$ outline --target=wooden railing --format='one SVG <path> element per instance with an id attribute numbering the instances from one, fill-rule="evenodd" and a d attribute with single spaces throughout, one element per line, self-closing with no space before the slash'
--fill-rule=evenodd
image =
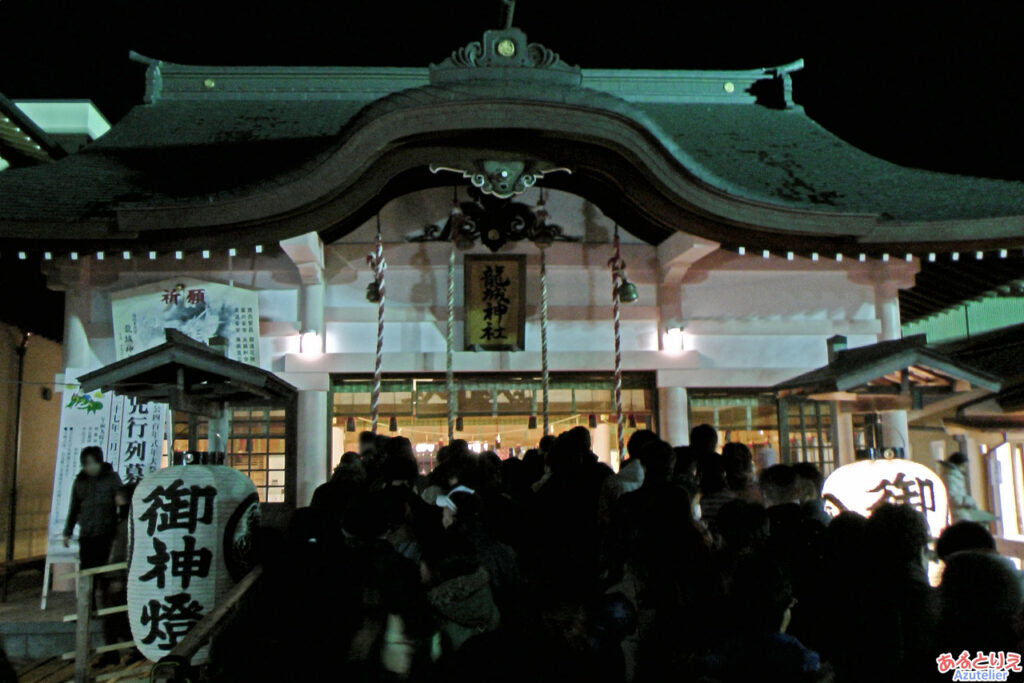
<path id="1" fill-rule="evenodd" d="M 186 681 L 190 667 L 189 663 L 196 652 L 217 634 L 247 594 L 257 583 L 262 574 L 262 566 L 258 565 L 229 590 L 225 597 L 193 627 L 169 653 L 153 666 L 150 672 L 150 681 L 171 679 L 177 681 Z M 76 622 L 75 651 L 60 655 L 65 660 L 74 659 L 74 683 L 85 683 L 88 679 L 90 654 L 102 653 L 135 647 L 134 640 L 99 647 L 92 650 L 90 629 L 92 618 L 128 612 L 127 604 L 92 610 L 92 597 L 96 577 L 103 574 L 127 569 L 127 563 L 122 562 L 79 571 L 58 578 L 77 577 L 77 612 L 62 618 L 66 622 Z"/>
<path id="2" fill-rule="evenodd" d="M 76 621 L 75 651 L 61 655 L 63 659 L 74 659 L 74 683 L 85 683 L 88 677 L 89 667 L 89 658 L 92 653 L 90 627 L 92 618 L 110 615 L 127 611 L 127 605 L 121 605 L 105 608 L 94 612 L 92 608 L 93 592 L 96 576 L 107 573 L 126 570 L 128 563 L 122 562 L 78 571 L 74 574 L 59 577 L 77 576 L 77 610 L 75 614 L 64 616 L 64 622 Z M 134 647 L 134 640 L 103 646 L 96 649 L 95 653 L 102 653 Z"/>
<path id="3" fill-rule="evenodd" d="M 212 638 L 217 634 L 238 607 L 245 596 L 255 586 L 262 575 L 263 570 L 262 565 L 257 565 L 250 572 L 231 588 L 224 598 L 193 627 L 188 632 L 175 646 L 168 655 L 160 659 L 150 672 L 150 681 L 165 680 L 186 681 L 192 657 Z"/>

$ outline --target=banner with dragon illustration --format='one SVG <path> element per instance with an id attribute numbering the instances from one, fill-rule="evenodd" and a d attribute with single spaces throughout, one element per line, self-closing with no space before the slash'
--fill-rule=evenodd
<path id="1" fill-rule="evenodd" d="M 111 299 L 116 358 L 120 360 L 165 342 L 165 328 L 173 328 L 202 343 L 208 343 L 211 338 L 220 337 L 226 340 L 226 356 L 231 359 L 259 366 L 259 313 L 258 294 L 254 291 L 222 284 L 182 277 L 141 286 L 115 293 Z"/>

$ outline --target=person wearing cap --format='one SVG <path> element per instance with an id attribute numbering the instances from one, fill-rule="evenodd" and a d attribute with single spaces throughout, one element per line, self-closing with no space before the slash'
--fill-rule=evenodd
<path id="1" fill-rule="evenodd" d="M 960 452 L 954 452 L 946 460 L 940 461 L 940 474 L 945 485 L 953 522 L 964 521 L 987 522 L 996 519 L 995 515 L 979 508 L 976 501 L 969 495 L 966 476 L 968 458 Z"/>

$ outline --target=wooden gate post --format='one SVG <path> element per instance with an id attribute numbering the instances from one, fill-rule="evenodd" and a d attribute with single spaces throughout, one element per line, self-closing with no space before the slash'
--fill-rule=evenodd
<path id="1" fill-rule="evenodd" d="M 94 573 L 84 573 L 79 575 L 78 584 L 74 679 L 75 683 L 86 683 L 89 670 L 89 656 L 91 647 L 90 628 L 92 609 L 92 599 L 94 580 Z"/>

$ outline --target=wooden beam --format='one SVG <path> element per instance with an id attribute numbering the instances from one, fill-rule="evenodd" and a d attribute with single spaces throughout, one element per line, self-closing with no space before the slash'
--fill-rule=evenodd
<path id="1" fill-rule="evenodd" d="M 190 396 L 176 389 L 173 389 L 168 402 L 172 409 L 205 417 L 212 419 L 219 419 L 223 413 L 223 409 L 219 404 Z"/>
<path id="2" fill-rule="evenodd" d="M 169 403 L 172 409 L 203 416 L 213 419 L 219 419 L 221 415 L 221 408 L 206 402 L 201 402 L 191 398 L 186 393 L 184 368 L 180 367 L 177 370 L 177 385 L 171 390 Z"/>
<path id="3" fill-rule="evenodd" d="M 961 405 L 981 398 L 991 393 L 986 389 L 976 388 L 966 392 L 957 392 L 927 404 L 922 408 L 908 412 L 907 418 L 910 423 L 955 409 Z"/>
<path id="4" fill-rule="evenodd" d="M 128 605 L 120 605 L 120 606 L 105 608 L 98 610 L 94 613 L 94 616 L 101 617 L 128 611 Z M 77 621 L 78 615 L 76 614 L 63 616 L 63 622 L 70 622 Z"/>
<path id="5" fill-rule="evenodd" d="M 835 401 L 842 402 L 857 401 L 861 395 L 853 392 L 847 392 L 837 391 L 835 392 L 827 392 L 807 395 L 809 399 L 821 401 Z"/>
<path id="6" fill-rule="evenodd" d="M 102 654 L 108 652 L 135 647 L 135 643 L 133 639 L 132 641 L 125 641 L 114 644 L 101 646 L 95 649 L 95 653 Z M 61 655 L 62 659 L 76 659 L 77 662 L 77 652 L 69 652 Z"/>
<path id="7" fill-rule="evenodd" d="M 869 385 L 863 388 L 859 388 L 855 392 L 858 396 L 873 395 L 900 395 L 900 387 L 894 384 L 887 384 L 885 385 Z"/>

